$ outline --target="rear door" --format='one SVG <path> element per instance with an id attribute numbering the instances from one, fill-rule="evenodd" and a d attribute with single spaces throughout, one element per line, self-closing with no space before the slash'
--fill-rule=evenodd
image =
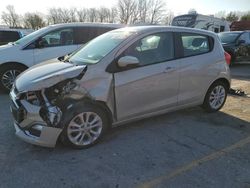
<path id="1" fill-rule="evenodd" d="M 128 48 L 121 56 L 133 56 L 139 59 L 140 63 L 137 67 L 122 69 L 114 74 L 115 82 L 115 92 L 117 115 L 119 121 L 154 112 L 171 107 L 177 104 L 178 89 L 179 85 L 178 62 L 174 60 L 174 50 L 173 33 L 169 32 L 164 33 L 158 33 L 149 35 L 137 41 Z"/>
<path id="2" fill-rule="evenodd" d="M 180 42 L 180 46 L 182 46 L 183 50 L 182 58 L 180 60 L 180 87 L 178 99 L 178 105 L 182 105 L 195 103 L 200 101 L 204 95 L 204 93 L 207 88 L 208 84 L 213 76 L 216 75 L 216 71 L 209 69 L 210 65 L 214 62 L 212 53 L 210 52 L 213 47 L 213 42 L 208 36 L 199 34 L 191 33 L 179 33 Z"/>

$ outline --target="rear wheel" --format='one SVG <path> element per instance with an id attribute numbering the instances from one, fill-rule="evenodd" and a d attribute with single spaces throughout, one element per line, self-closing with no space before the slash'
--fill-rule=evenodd
<path id="1" fill-rule="evenodd" d="M 9 64 L 11 65 L 6 65 L 1 67 L 0 72 L 0 88 L 5 92 L 9 92 L 17 76 L 26 69 L 26 67 L 21 65 L 15 64 Z"/>
<path id="2" fill-rule="evenodd" d="M 214 112 L 220 110 L 223 106 L 225 102 L 227 97 L 228 89 L 225 83 L 218 81 L 211 85 L 208 91 L 207 92 L 205 99 L 202 106 L 207 112 Z"/>
<path id="3" fill-rule="evenodd" d="M 77 105 L 76 105 L 70 109 L 70 113 L 66 112 L 67 116 L 65 120 L 64 130 L 63 131 L 61 137 L 62 142 L 65 144 L 75 148 L 87 148 L 97 143 L 101 138 L 106 131 L 108 126 L 108 120 L 105 112 L 101 109 L 93 105 L 85 104 L 79 104 Z"/>

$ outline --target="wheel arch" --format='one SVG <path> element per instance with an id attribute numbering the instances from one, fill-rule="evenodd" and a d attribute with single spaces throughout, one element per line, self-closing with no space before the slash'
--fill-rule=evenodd
<path id="1" fill-rule="evenodd" d="M 88 97 L 83 97 L 83 98 L 75 100 L 76 99 L 72 99 L 68 98 L 68 99 L 64 101 L 64 107 L 62 108 L 67 109 L 68 109 L 75 105 L 80 103 L 83 104 L 87 104 L 91 105 L 96 106 L 104 111 L 104 112 L 107 116 L 109 125 L 111 126 L 113 122 L 113 117 L 112 112 L 108 106 L 104 101 L 94 100 Z"/>
<path id="2" fill-rule="evenodd" d="M 216 83 L 217 82 L 223 82 L 227 87 L 227 92 L 230 88 L 230 83 L 228 79 L 222 77 L 220 78 L 219 78 L 212 82 L 206 90 L 206 92 L 203 98 L 203 103 L 204 103 L 207 93 L 212 85 Z"/>
<path id="3" fill-rule="evenodd" d="M 26 69 L 30 68 L 29 67 L 22 63 L 13 61 L 9 61 L 11 62 L 6 62 L 1 64 L 0 67 L 0 69 L 3 67 L 9 66 L 14 65 L 12 66 L 16 65 L 21 66 Z"/>
<path id="4" fill-rule="evenodd" d="M 112 113 L 107 104 L 103 101 L 96 100 L 92 100 L 87 98 L 88 99 L 84 99 L 84 103 L 85 102 L 92 105 L 96 106 L 101 109 L 106 113 L 108 120 L 109 126 L 110 124 L 110 127 L 113 122 L 113 117 Z"/>
<path id="5" fill-rule="evenodd" d="M 225 84 L 226 85 L 228 90 L 230 89 L 230 83 L 228 79 L 224 78 L 219 78 L 215 80 L 209 87 L 210 88 L 213 84 L 217 82 L 221 82 Z"/>

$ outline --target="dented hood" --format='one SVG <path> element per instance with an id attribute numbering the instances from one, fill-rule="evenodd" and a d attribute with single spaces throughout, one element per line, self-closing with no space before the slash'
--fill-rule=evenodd
<path id="1" fill-rule="evenodd" d="M 55 60 L 53 61 L 49 61 L 32 67 L 27 70 L 18 76 L 15 82 L 15 86 L 18 91 L 21 92 L 32 91 L 41 90 L 41 89 L 50 87 L 64 80 L 77 77 L 78 76 L 84 71 L 85 71 L 86 65 L 77 66 L 70 63 L 66 63 L 58 61 L 59 60 Z"/>

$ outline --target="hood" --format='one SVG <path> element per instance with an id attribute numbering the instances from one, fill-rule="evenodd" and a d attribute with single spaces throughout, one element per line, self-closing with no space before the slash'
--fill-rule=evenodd
<path id="1" fill-rule="evenodd" d="M 4 44 L 6 45 L 1 45 L 0 48 L 0 52 L 4 50 L 6 50 L 14 47 L 16 45 L 10 44 Z"/>
<path id="2" fill-rule="evenodd" d="M 18 91 L 20 92 L 33 91 L 40 90 L 44 88 L 48 88 L 64 80 L 77 77 L 78 76 L 85 71 L 86 65 L 77 66 L 69 63 L 66 63 L 56 60 L 52 62 L 48 61 L 32 67 L 24 72 L 18 76 L 15 82 L 15 86 Z"/>

